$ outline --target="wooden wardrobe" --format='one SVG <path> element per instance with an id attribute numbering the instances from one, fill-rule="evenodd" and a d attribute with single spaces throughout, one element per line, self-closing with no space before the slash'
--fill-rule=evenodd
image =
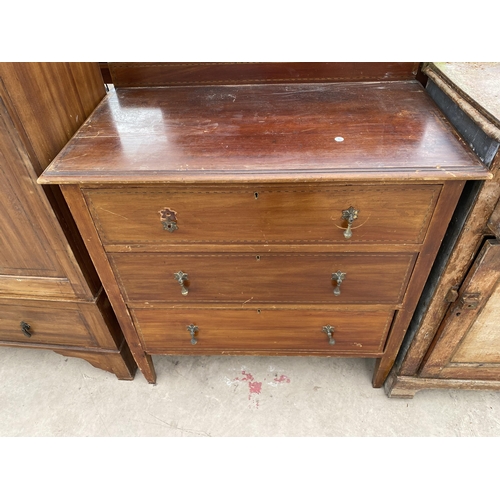
<path id="1" fill-rule="evenodd" d="M 133 379 L 136 366 L 84 244 L 58 187 L 37 185 L 37 178 L 70 139 L 106 94 L 98 63 L 0 63 L 0 346 L 49 349 L 66 356 L 83 358 L 96 367 L 110 371 L 120 379 Z"/>

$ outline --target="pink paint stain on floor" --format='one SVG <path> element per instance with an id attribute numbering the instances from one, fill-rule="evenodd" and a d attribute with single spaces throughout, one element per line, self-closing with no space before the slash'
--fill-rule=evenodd
<path id="1" fill-rule="evenodd" d="M 260 394 L 262 389 L 262 382 L 260 382 L 254 381 L 254 378 L 252 374 L 248 373 L 244 370 L 242 370 L 242 372 L 243 378 L 235 378 L 235 381 L 246 381 L 248 382 L 249 390 L 249 398 L 250 400 L 252 394 Z"/>
<path id="2" fill-rule="evenodd" d="M 253 381 L 254 379 L 253 375 L 249 373 L 248 373 L 244 370 L 242 370 L 242 375 L 245 377 L 241 379 L 240 378 L 236 378 L 235 380 L 240 381 Z"/>
<path id="3" fill-rule="evenodd" d="M 250 394 L 260 394 L 262 389 L 262 382 L 249 382 L 249 386 Z"/>
<path id="4" fill-rule="evenodd" d="M 277 375 L 274 379 L 274 382 L 279 383 L 290 383 L 290 379 L 285 375 L 281 375 L 278 379 Z"/>
<path id="5" fill-rule="evenodd" d="M 263 382 L 256 381 L 251 373 L 250 373 L 242 369 L 242 378 L 236 377 L 233 381 L 248 382 L 248 386 L 249 390 L 248 400 L 255 402 L 255 407 L 258 408 L 259 406 L 259 399 L 256 397 L 261 394 Z M 285 375 L 281 375 L 278 377 L 277 373 L 273 381 L 275 382 L 270 385 L 276 386 L 278 384 L 286 383 L 290 383 L 290 378 Z M 264 380 L 267 380 L 265 376 Z"/>

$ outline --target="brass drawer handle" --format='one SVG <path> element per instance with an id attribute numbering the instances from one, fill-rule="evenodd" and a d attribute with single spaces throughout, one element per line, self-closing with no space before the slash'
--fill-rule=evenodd
<path id="1" fill-rule="evenodd" d="M 330 345 L 334 345 L 336 342 L 334 338 L 333 339 L 333 334 L 335 330 L 336 329 L 332 326 L 328 324 L 329 325 L 323 326 L 322 331 L 328 335 Z"/>
<path id="2" fill-rule="evenodd" d="M 187 330 L 188 330 L 191 336 L 191 344 L 194 345 L 198 342 L 196 338 L 195 340 L 195 333 L 199 332 L 198 331 L 198 327 L 196 325 L 192 324 L 191 324 L 187 326 Z"/>
<path id="3" fill-rule="evenodd" d="M 29 331 L 31 327 L 29 324 L 23 321 L 21 321 L 20 326 L 21 326 L 21 330 L 26 337 L 30 338 L 32 335 L 33 334 Z"/>
<path id="4" fill-rule="evenodd" d="M 174 231 L 178 229 L 177 223 L 176 212 L 168 208 L 166 208 L 159 211 L 160 216 L 160 220 L 163 226 L 163 229 L 172 233 Z"/>
<path id="5" fill-rule="evenodd" d="M 336 281 L 337 285 L 332 292 L 337 296 L 341 294 L 340 286 L 347 274 L 340 271 L 335 272 L 337 273 L 332 273 L 332 278 L 331 276 L 332 281 Z"/>
<path id="6" fill-rule="evenodd" d="M 350 239 L 352 235 L 352 231 L 351 228 L 352 224 L 358 217 L 358 210 L 357 210 L 352 206 L 347 209 L 342 211 L 342 219 L 346 220 L 348 223 L 347 229 L 343 232 L 345 239 Z"/>
<path id="7" fill-rule="evenodd" d="M 188 294 L 188 290 L 185 286 L 185 282 L 188 278 L 188 274 L 181 271 L 174 273 L 174 276 L 177 281 L 181 286 L 181 294 L 185 296 Z"/>

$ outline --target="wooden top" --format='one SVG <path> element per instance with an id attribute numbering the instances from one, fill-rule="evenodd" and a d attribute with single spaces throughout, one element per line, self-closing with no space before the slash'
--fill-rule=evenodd
<path id="1" fill-rule="evenodd" d="M 132 183 L 230 181 L 343 180 L 436 180 L 486 178 L 492 177 L 456 134 L 418 82 L 372 82 L 368 83 L 345 83 L 137 88 L 120 89 L 110 93 L 40 178 L 39 183 Z"/>
<path id="2" fill-rule="evenodd" d="M 441 76 L 450 84 L 478 110 L 498 127 L 500 127 L 500 63 L 476 63 L 437 62 L 430 63 L 429 67 L 435 71 Z"/>

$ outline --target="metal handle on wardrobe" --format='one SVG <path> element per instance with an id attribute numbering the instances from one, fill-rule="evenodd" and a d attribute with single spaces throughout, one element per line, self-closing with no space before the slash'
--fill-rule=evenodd
<path id="1" fill-rule="evenodd" d="M 21 326 L 21 330 L 25 336 L 29 338 L 30 337 L 32 336 L 32 333 L 29 331 L 31 327 L 29 324 L 23 321 L 21 321 L 20 326 Z"/>

